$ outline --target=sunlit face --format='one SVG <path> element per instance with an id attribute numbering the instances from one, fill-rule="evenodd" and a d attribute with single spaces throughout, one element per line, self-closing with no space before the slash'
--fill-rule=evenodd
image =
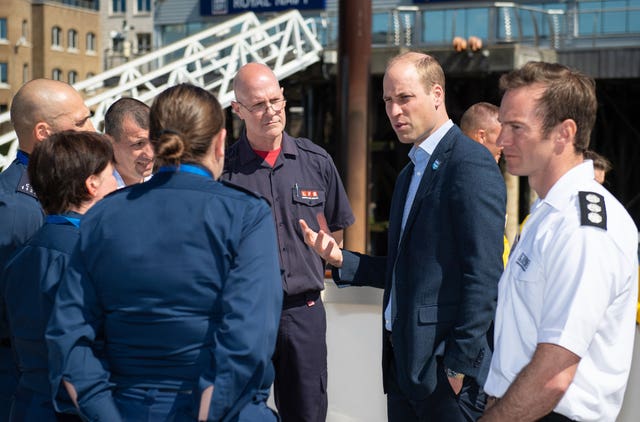
<path id="1" fill-rule="evenodd" d="M 140 182 L 151 174 L 153 169 L 154 152 L 151 144 L 149 140 L 149 133 L 148 129 L 143 129 L 139 127 L 133 118 L 126 116 L 123 122 L 120 137 L 113 142 L 114 153 L 116 160 L 116 169 L 127 185 Z"/>
<path id="2" fill-rule="evenodd" d="M 71 92 L 65 99 L 58 104 L 58 112 L 52 120 L 51 125 L 54 132 L 60 132 L 65 130 L 86 131 L 96 131 L 90 119 L 91 113 L 85 104 L 81 96 L 75 92 Z"/>
<path id="3" fill-rule="evenodd" d="M 237 100 L 233 104 L 233 108 L 237 115 L 245 122 L 245 126 L 248 139 L 254 142 L 264 141 L 268 143 L 280 138 L 284 130 L 286 123 L 285 101 L 283 91 L 276 79 L 265 77 L 258 77 L 253 80 L 249 81 L 242 90 L 235 93 Z"/>
<path id="4" fill-rule="evenodd" d="M 498 162 L 502 153 L 502 146 L 497 145 L 497 140 L 500 134 L 501 128 L 502 126 L 496 115 L 490 119 L 488 124 L 485 130 L 485 139 L 484 143 L 485 147 L 489 150 L 494 157 L 497 163 Z"/>
<path id="5" fill-rule="evenodd" d="M 549 136 L 544 138 L 541 118 L 536 115 L 536 100 L 540 98 L 545 89 L 542 85 L 534 85 L 508 90 L 503 97 L 500 108 L 499 117 L 502 124 L 502 129 L 497 141 L 497 145 L 503 147 L 503 154 L 509 172 L 514 175 L 527 176 L 543 180 L 554 154 L 554 143 Z"/>
<path id="6" fill-rule="evenodd" d="M 407 144 L 421 142 L 429 136 L 437 127 L 436 106 L 440 105 L 443 100 L 443 91 L 439 85 L 434 85 L 430 92 L 426 92 L 423 84 L 414 65 L 406 62 L 398 62 L 387 69 L 383 81 L 383 98 L 387 115 L 392 126 L 400 142 Z"/>
<path id="7" fill-rule="evenodd" d="M 96 200 L 102 199 L 103 197 L 117 189 L 117 183 L 116 179 L 113 174 L 114 167 L 110 162 L 102 172 L 97 175 L 97 185 Z"/>

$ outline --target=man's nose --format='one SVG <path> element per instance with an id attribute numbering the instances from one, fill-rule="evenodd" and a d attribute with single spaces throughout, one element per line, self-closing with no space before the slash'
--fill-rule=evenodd
<path id="1" fill-rule="evenodd" d="M 143 149 L 143 155 L 144 155 L 150 159 L 153 159 L 154 157 L 154 151 L 152 146 L 150 142 L 147 142 L 147 143 Z"/>

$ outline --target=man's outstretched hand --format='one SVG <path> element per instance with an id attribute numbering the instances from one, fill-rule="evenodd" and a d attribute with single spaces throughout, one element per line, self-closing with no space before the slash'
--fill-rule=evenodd
<path id="1" fill-rule="evenodd" d="M 328 231 L 327 227 L 323 228 L 321 223 L 319 232 L 316 232 L 311 229 L 303 219 L 299 219 L 299 223 L 303 233 L 305 243 L 309 246 L 328 263 L 337 268 L 341 268 L 343 260 L 342 252 L 336 240 Z"/>

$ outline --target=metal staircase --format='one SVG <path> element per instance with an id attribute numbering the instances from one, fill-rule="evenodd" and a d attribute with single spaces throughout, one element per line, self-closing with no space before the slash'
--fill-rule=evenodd
<path id="1" fill-rule="evenodd" d="M 200 86 L 214 93 L 224 108 L 228 106 L 233 98 L 232 81 L 237 69 L 248 62 L 261 62 L 271 66 L 278 79 L 282 79 L 307 67 L 320 60 L 322 47 L 318 41 L 314 21 L 305 21 L 296 9 L 261 23 L 254 13 L 246 13 L 122 65 L 73 85 L 83 96 L 87 105 L 93 112 L 92 122 L 96 128 L 101 128 L 105 112 L 114 101 L 123 96 L 131 96 L 150 104 L 154 97 L 168 87 L 185 81 Z M 8 153 L 0 156 L 0 167 L 6 168 L 14 158 L 18 147 L 15 132 L 0 135 L 0 147 L 10 143 Z M 0 114 L 0 124 L 9 121 L 9 113 Z"/>

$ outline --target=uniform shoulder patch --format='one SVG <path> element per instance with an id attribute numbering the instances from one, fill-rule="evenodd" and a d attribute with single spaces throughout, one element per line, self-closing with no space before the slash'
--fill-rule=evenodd
<path id="1" fill-rule="evenodd" d="M 29 174 L 25 171 L 22 175 L 20 180 L 16 188 L 16 192 L 19 192 L 30 196 L 37 199 L 37 196 L 30 182 L 28 175 Z"/>
<path id="2" fill-rule="evenodd" d="M 607 229 L 607 218 L 604 197 L 597 193 L 593 192 L 579 191 L 579 199 L 581 218 L 581 226 L 592 226 L 601 228 L 605 230 Z"/>

